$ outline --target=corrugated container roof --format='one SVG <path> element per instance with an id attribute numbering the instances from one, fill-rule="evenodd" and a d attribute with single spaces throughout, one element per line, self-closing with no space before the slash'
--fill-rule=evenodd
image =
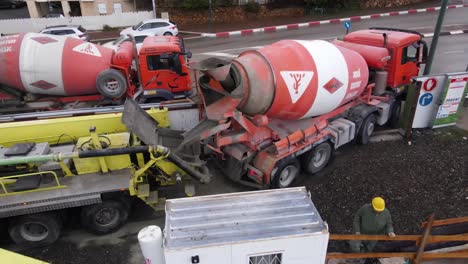
<path id="1" fill-rule="evenodd" d="M 168 200 L 166 206 L 165 249 L 195 247 L 272 238 L 328 232 L 326 227 L 309 196 L 305 187 L 284 189 L 237 193 Z"/>

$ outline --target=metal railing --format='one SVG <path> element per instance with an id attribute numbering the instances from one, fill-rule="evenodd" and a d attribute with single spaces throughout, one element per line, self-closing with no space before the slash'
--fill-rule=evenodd
<path id="1" fill-rule="evenodd" d="M 61 184 L 56 173 L 52 171 L 44 171 L 40 172 L 37 172 L 18 175 L 2 177 L 0 179 L 0 185 L 2 189 L 3 193 L 0 193 L 0 197 L 20 194 L 36 192 L 41 191 L 53 190 L 57 189 L 66 188 L 67 186 Z M 39 176 L 48 175 L 48 174 L 52 175 L 54 177 L 55 183 L 56 185 L 52 186 L 48 186 L 40 187 L 34 189 L 21 191 L 9 191 L 8 185 L 14 184 L 18 178 L 28 177 L 35 176 Z"/>
<path id="2" fill-rule="evenodd" d="M 413 264 L 418 264 L 422 262 L 422 260 L 439 259 L 468 258 L 468 251 L 442 252 L 426 252 L 424 251 L 427 244 L 441 242 L 468 242 L 468 234 L 452 235 L 432 235 L 430 234 L 432 227 L 468 222 L 468 217 L 464 217 L 434 221 L 434 213 L 429 218 L 427 222 L 422 223 L 421 227 L 424 227 L 424 231 L 422 235 L 398 235 L 395 237 L 391 237 L 384 235 L 354 235 L 330 234 L 330 240 L 346 240 L 350 241 L 355 240 L 403 241 L 415 241 L 419 249 L 415 252 L 389 252 L 349 253 L 329 253 L 326 258 L 329 259 L 353 259 L 376 258 L 383 258 L 398 257 L 409 258 Z"/>

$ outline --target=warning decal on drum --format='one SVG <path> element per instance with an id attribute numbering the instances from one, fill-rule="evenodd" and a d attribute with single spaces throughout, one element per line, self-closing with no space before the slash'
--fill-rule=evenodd
<path id="1" fill-rule="evenodd" d="M 94 44 L 90 43 L 83 43 L 73 48 L 73 52 L 74 51 L 90 55 L 98 57 L 101 57 L 101 54 L 98 49 Z"/>
<path id="2" fill-rule="evenodd" d="M 314 75 L 314 71 L 281 71 L 280 73 L 287 86 L 289 93 L 291 97 L 292 103 L 296 103 L 300 98 L 303 94 L 308 86 Z"/>

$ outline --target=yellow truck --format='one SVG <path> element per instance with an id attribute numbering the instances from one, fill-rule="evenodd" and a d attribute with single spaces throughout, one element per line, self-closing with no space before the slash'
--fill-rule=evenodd
<path id="1" fill-rule="evenodd" d="M 48 264 L 48 262 L 46 262 L 29 257 L 3 249 L 0 248 L 0 263 L 17 264 Z"/>
<path id="2" fill-rule="evenodd" d="M 167 108 L 152 109 L 147 111 L 142 111 L 134 101 L 127 101 L 125 114 L 114 113 L 101 116 L 75 117 L 32 121 L 29 126 L 13 125 L 0 128 L 4 147 L 0 145 L 0 218 L 7 218 L 9 235 L 15 243 L 30 245 L 42 245 L 51 243 L 57 240 L 71 208 L 79 208 L 82 226 L 91 232 L 101 234 L 113 232 L 125 223 L 131 208 L 130 196 L 136 196 L 155 209 L 163 209 L 165 197 L 180 197 L 194 194 L 194 188 L 189 179 L 193 178 L 204 183 L 209 181 L 209 173 L 204 164 L 200 159 L 200 145 L 181 148 L 177 148 L 183 139 L 181 131 L 173 129 L 169 118 L 170 114 Z M 177 114 L 179 121 L 184 118 L 190 120 L 194 119 L 189 110 Z M 135 121 L 140 125 L 127 128 L 120 123 L 121 119 L 129 124 Z M 42 133 L 49 137 L 36 136 Z M 19 137 L 18 133 L 27 133 Z"/>

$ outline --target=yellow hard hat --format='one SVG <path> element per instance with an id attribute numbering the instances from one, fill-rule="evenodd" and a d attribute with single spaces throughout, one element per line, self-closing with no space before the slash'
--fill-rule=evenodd
<path id="1" fill-rule="evenodd" d="M 383 198 L 379 197 L 376 197 L 372 199 L 372 206 L 375 211 L 379 212 L 384 211 L 385 207 L 385 202 Z"/>

